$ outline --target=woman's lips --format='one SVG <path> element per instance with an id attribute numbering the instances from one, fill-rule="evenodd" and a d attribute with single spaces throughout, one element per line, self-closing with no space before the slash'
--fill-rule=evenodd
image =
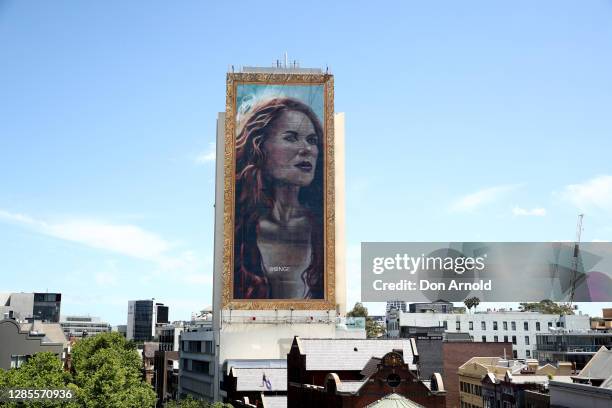
<path id="1" fill-rule="evenodd" d="M 308 172 L 312 171 L 313 166 L 310 162 L 306 161 L 303 161 L 299 163 L 294 166 L 304 172 Z"/>

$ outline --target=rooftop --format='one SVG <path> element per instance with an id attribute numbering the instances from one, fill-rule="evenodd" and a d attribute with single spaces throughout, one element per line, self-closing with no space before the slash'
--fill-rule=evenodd
<path id="1" fill-rule="evenodd" d="M 231 372 L 237 379 L 236 391 L 287 391 L 287 368 L 238 368 L 232 367 Z"/>
<path id="2" fill-rule="evenodd" d="M 395 393 L 392 393 L 373 403 L 366 406 L 366 408 L 424 408 L 423 406 L 400 395 Z"/>
<path id="3" fill-rule="evenodd" d="M 267 396 L 269 395 L 262 395 L 262 399 L 263 407 L 266 408 L 286 408 L 287 406 L 287 396 L 283 395 L 281 396 L 273 395 Z"/>
<path id="4" fill-rule="evenodd" d="M 394 350 L 402 350 L 404 360 L 411 370 L 416 370 L 416 366 L 413 362 L 413 347 L 416 348 L 412 339 L 302 339 L 298 337 L 296 340 L 301 354 L 306 355 L 306 369 L 318 371 L 362 371 L 372 357 L 381 358 L 386 354 Z"/>

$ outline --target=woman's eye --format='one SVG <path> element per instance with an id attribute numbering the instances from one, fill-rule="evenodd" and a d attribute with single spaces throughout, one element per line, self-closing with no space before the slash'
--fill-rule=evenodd
<path id="1" fill-rule="evenodd" d="M 297 136 L 292 134 L 288 135 L 286 135 L 282 138 L 285 140 L 291 142 L 296 142 L 297 140 Z"/>
<path id="2" fill-rule="evenodd" d="M 307 138 L 307 142 L 312 145 L 316 145 L 318 143 L 318 139 L 317 136 L 310 136 Z"/>

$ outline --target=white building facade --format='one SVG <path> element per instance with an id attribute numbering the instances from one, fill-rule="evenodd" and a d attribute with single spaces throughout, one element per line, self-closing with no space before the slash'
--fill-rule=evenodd
<path id="1" fill-rule="evenodd" d="M 97 334 L 111 331 L 111 327 L 109 323 L 102 321 L 99 317 L 85 316 L 65 316 L 60 320 L 60 324 L 66 337 L 82 337 L 85 335 L 89 336 Z"/>
<path id="2" fill-rule="evenodd" d="M 590 330 L 590 320 L 588 315 L 570 315 L 564 316 L 543 314 L 534 312 L 500 311 L 482 313 L 466 314 L 431 313 L 405 313 L 396 311 L 387 315 L 388 336 L 392 338 L 402 337 L 402 327 L 436 327 L 443 326 L 446 332 L 468 332 L 475 342 L 511 342 L 513 346 L 513 357 L 523 359 L 532 358 L 536 349 L 536 335 L 550 332 L 561 328 L 574 331 L 581 330 Z"/>

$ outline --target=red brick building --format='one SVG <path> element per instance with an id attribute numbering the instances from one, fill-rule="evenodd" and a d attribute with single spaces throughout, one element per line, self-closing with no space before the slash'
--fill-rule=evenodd
<path id="1" fill-rule="evenodd" d="M 512 343 L 491 342 L 486 343 L 480 342 L 442 342 L 442 354 L 443 376 L 446 389 L 446 408 L 460 408 L 459 395 L 459 387 L 458 368 L 473 357 L 482 356 L 512 356 Z"/>
<path id="2" fill-rule="evenodd" d="M 354 339 L 302 339 L 295 337 L 287 361 L 287 406 L 292 408 L 329 407 L 358 408 L 367 406 L 372 403 L 392 394 L 397 394 L 423 407 L 442 408 L 445 404 L 445 388 L 441 376 L 436 373 L 426 379 L 419 378 L 417 364 L 418 354 L 414 340 L 410 339 L 378 340 Z"/>

